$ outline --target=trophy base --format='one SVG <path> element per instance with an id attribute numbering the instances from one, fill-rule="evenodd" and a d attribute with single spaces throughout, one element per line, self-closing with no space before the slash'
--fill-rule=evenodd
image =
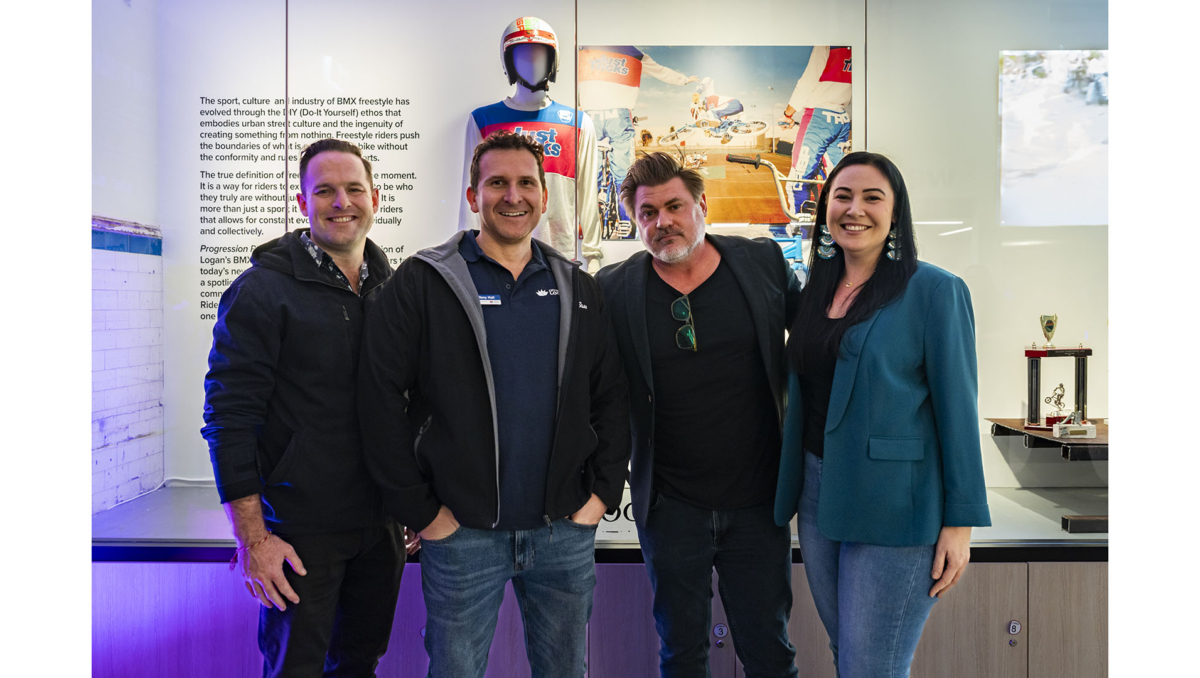
<path id="1" fill-rule="evenodd" d="M 1054 426 L 1065 420 L 1067 416 L 1049 416 L 1045 418 L 1044 422 L 1038 422 L 1032 423 L 1026 422 L 1022 427 L 1027 430 L 1049 431 L 1053 431 Z"/>
<path id="2" fill-rule="evenodd" d="M 1097 434 L 1095 425 L 1091 424 L 1057 424 L 1053 426 L 1052 435 L 1056 438 L 1081 438 L 1086 439 L 1095 438 Z"/>

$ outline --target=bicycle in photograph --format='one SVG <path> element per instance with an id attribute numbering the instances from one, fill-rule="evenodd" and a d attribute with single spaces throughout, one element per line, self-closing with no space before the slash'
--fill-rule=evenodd
<path id="1" fill-rule="evenodd" d="M 767 168 L 772 172 L 775 186 L 780 205 L 789 222 L 781 234 L 772 227 L 772 237 L 780 246 L 791 267 L 803 283 L 807 281 L 808 270 L 803 260 L 803 241 L 810 237 L 812 227 L 815 222 L 816 200 L 805 200 L 799 210 L 794 210 L 787 199 L 787 192 L 794 184 L 807 184 L 815 188 L 812 198 L 817 198 L 825 181 L 822 174 L 820 179 L 790 179 L 776 168 L 774 164 L 758 155 L 751 157 L 732 154 L 728 154 L 725 159 L 731 163 L 751 165 L 756 169 Z"/>
<path id="2" fill-rule="evenodd" d="M 696 92 L 692 93 L 692 102 L 689 113 L 693 121 L 658 138 L 658 146 L 664 146 L 685 143 L 695 137 L 698 144 L 713 140 L 723 145 L 736 140 L 743 141 L 762 136 L 769 127 L 765 121 L 741 119 L 745 108 L 738 98 L 717 95 L 713 79 L 707 76 L 700 83 Z"/>
<path id="3" fill-rule="evenodd" d="M 736 138 L 751 138 L 760 136 L 766 132 L 768 126 L 766 122 L 759 120 L 748 120 L 722 119 L 718 121 L 703 119 L 683 126 L 658 138 L 658 146 L 669 146 L 688 141 L 699 134 L 698 141 L 702 143 L 706 140 L 714 140 L 720 144 L 728 144 Z"/>
<path id="4" fill-rule="evenodd" d="M 611 168 L 611 157 L 613 149 L 609 143 L 600 140 L 597 144 L 597 149 L 600 155 L 600 177 L 598 189 L 598 205 L 600 216 L 602 239 L 627 239 L 632 238 L 633 230 L 631 222 L 620 220 L 619 201 L 619 188 L 616 184 L 615 177 Z"/>

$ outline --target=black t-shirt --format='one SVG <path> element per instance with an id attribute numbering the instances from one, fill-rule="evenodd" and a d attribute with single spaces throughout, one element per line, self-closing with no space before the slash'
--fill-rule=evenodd
<path id="1" fill-rule="evenodd" d="M 781 443 L 775 405 L 746 297 L 723 260 L 713 274 L 689 295 L 696 335 L 697 351 L 679 349 L 674 335 L 684 323 L 673 318 L 670 305 L 682 295 L 662 280 L 652 268 L 647 287 L 646 312 L 655 393 L 654 484 L 663 494 L 709 509 L 736 509 L 772 500 L 776 484 Z"/>
<path id="2" fill-rule="evenodd" d="M 824 434 L 837 359 L 838 348 L 830 349 L 817 337 L 824 337 L 836 325 L 843 323 L 844 319 L 829 319 L 822 313 L 807 327 L 805 332 L 797 338 L 801 343 L 801 353 L 802 363 L 798 372 L 800 384 L 804 418 L 803 447 L 818 457 L 823 457 Z"/>

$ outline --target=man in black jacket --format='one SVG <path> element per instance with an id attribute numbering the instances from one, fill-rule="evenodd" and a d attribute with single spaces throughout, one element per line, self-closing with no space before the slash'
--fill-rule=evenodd
<path id="1" fill-rule="evenodd" d="M 645 249 L 621 263 L 602 269 L 597 276 L 611 308 L 622 360 L 629 378 L 633 443 L 631 495 L 641 548 L 654 591 L 653 610 L 661 639 L 660 664 L 662 677 L 707 676 L 712 571 L 715 566 L 735 646 L 749 678 L 795 676 L 794 650 L 786 634 L 792 599 L 790 530 L 774 525 L 773 505 L 780 454 L 785 389 L 784 332 L 793 318 L 801 285 L 774 241 L 704 234 L 706 204 L 703 176 L 662 153 L 652 153 L 634 162 L 620 190 L 621 199 L 637 226 Z"/>
<path id="2" fill-rule="evenodd" d="M 617 510 L 622 497 L 629 452 L 626 382 L 598 283 L 552 248 L 530 238 L 547 201 L 541 144 L 504 130 L 486 138 L 475 150 L 467 199 L 480 216 L 481 230 L 460 232 L 443 245 L 421 251 L 404 261 L 373 303 L 365 330 L 359 392 L 366 458 L 391 514 L 420 533 L 422 585 L 428 614 L 425 637 L 432 677 L 483 677 L 506 581 L 511 580 L 522 610 L 532 674 L 567 678 L 585 675 L 586 624 L 591 613 L 596 527 L 606 510 Z"/>
<path id="3" fill-rule="evenodd" d="M 239 545 L 236 556 L 247 590 L 260 601 L 259 647 L 264 657 L 264 676 L 372 676 L 388 644 L 405 556 L 402 531 L 387 515 L 362 459 L 355 380 L 366 299 L 392 274 L 386 255 L 366 237 L 379 205 L 379 191 L 373 185 L 370 165 L 355 145 L 328 138 L 310 145 L 301 155 L 299 205 L 311 228 L 292 232 L 255 248 L 250 266 L 221 297 L 207 375 L 203 435 L 208 441 L 219 494 Z"/>

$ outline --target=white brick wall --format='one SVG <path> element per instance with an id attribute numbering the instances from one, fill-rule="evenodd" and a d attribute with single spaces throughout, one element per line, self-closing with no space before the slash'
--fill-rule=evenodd
<path id="1" fill-rule="evenodd" d="M 93 249 L 92 360 L 92 434 L 93 514 L 157 488 L 164 480 L 162 324 L 162 257 Z"/>

